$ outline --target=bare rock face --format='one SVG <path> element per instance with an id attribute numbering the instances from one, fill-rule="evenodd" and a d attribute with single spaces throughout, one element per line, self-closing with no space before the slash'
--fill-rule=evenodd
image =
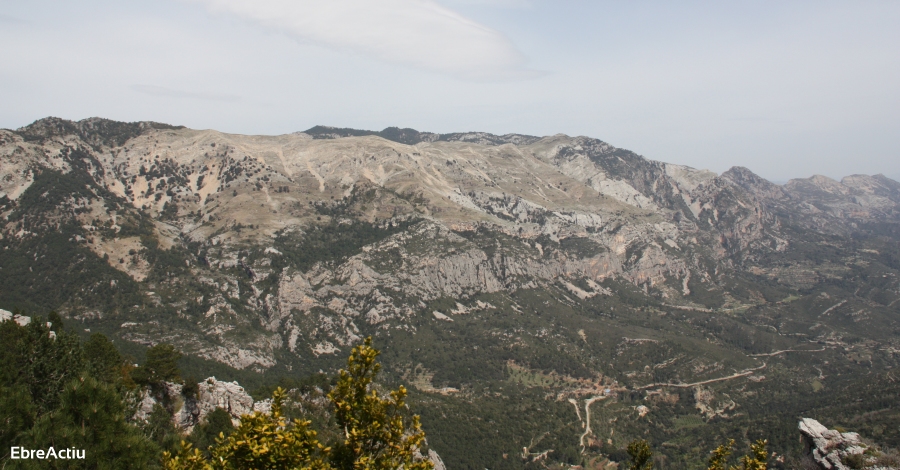
<path id="1" fill-rule="evenodd" d="M 438 454 L 438 453 L 430 449 L 428 455 L 428 459 L 432 462 L 434 466 L 434 470 L 446 470 L 446 466 Z"/>
<path id="2" fill-rule="evenodd" d="M 878 459 L 880 452 L 863 443 L 858 433 L 852 432 L 846 432 L 842 433 L 836 430 L 830 430 L 812 418 L 802 418 L 799 424 L 799 428 L 804 445 L 804 460 L 815 468 L 827 470 L 850 470 L 850 468 L 871 468 L 886 469 L 897 468 L 880 465 Z"/>
<path id="3" fill-rule="evenodd" d="M 197 397 L 185 398 L 181 396 L 182 384 L 167 383 L 164 392 L 168 397 L 168 402 L 175 404 L 176 411 L 173 418 L 175 426 L 185 434 L 190 433 L 194 427 L 202 422 L 206 416 L 218 407 L 230 413 L 233 425 L 238 426 L 241 416 L 251 414 L 255 411 L 268 412 L 271 405 L 269 400 L 265 400 L 255 403 L 250 395 L 236 382 L 230 382 L 218 381 L 215 377 L 211 377 L 198 384 L 199 392 Z M 142 395 L 133 419 L 137 421 L 146 421 L 159 401 L 149 390 L 145 390 Z"/>
<path id="4" fill-rule="evenodd" d="M 148 387 L 142 391 L 136 411 L 132 418 L 135 421 L 147 421 L 154 408 L 157 404 L 161 404 L 158 398 L 160 397 L 154 395 Z M 181 396 L 182 385 L 174 383 L 166 382 L 164 390 L 161 393 L 165 394 L 170 400 L 174 402 L 176 398 Z"/>
<path id="5" fill-rule="evenodd" d="M 30 323 L 31 317 L 19 315 L 3 309 L 0 309 L 0 322 L 10 320 L 15 321 L 19 326 L 24 326 Z"/>
<path id="6" fill-rule="evenodd" d="M 865 449 L 861 445 L 858 433 L 841 433 L 835 430 L 830 430 L 814 419 L 804 418 L 798 423 L 804 443 L 804 455 L 813 460 L 822 469 L 850 470 L 841 460 L 850 454 L 862 454 Z"/>
<path id="7" fill-rule="evenodd" d="M 206 416 L 217 408 L 221 408 L 229 413 L 235 426 L 239 425 L 240 417 L 254 412 L 254 402 L 251 396 L 236 382 L 229 382 L 219 381 L 213 376 L 199 383 L 199 393 L 197 399 L 187 399 L 184 404 L 174 417 L 176 426 L 187 434 L 198 424 L 204 420 Z"/>
<path id="8" fill-rule="evenodd" d="M 781 187 L 766 180 L 744 167 L 733 167 L 722 174 L 723 178 L 727 179 L 750 193 L 760 199 L 779 199 L 787 196 Z"/>
<path id="9" fill-rule="evenodd" d="M 0 129 L 0 242 L 43 245 L 64 226 L 70 248 L 87 250 L 70 260 L 73 266 L 86 259 L 103 260 L 90 275 L 81 277 L 72 295 L 46 307 L 77 320 L 103 320 L 111 314 L 122 315 L 115 337 L 146 345 L 172 341 L 183 352 L 241 369 L 264 371 L 280 363 L 336 354 L 372 332 L 415 331 L 418 317 L 433 318 L 429 303 L 445 297 L 460 300 L 460 306 L 439 313 L 445 316 L 482 309 L 467 298 L 563 285 L 581 300 L 614 293 L 600 283 L 623 281 L 668 304 L 694 309 L 708 290 L 721 293 L 732 285 L 723 280 L 748 265 L 789 288 L 809 288 L 827 277 L 821 270 L 775 255 L 805 244 L 806 230 L 845 235 L 860 223 L 900 222 L 900 183 L 883 176 L 852 175 L 838 181 L 818 176 L 777 186 L 738 166 L 722 174 L 651 160 L 596 139 L 586 137 L 427 133 L 395 128 L 374 132 L 316 126 L 305 133 L 276 136 L 246 136 L 194 130 L 151 122 L 123 123 L 94 118 L 76 122 L 48 117 L 16 131 Z M 332 226 L 365 227 L 373 238 L 351 229 L 346 251 L 308 257 L 294 248 Z M 45 289 L 55 288 L 52 273 L 22 262 L 4 266 L 4 276 L 35 279 Z M 140 292 L 122 307 L 110 307 L 100 292 Z M 176 332 L 164 328 L 175 315 L 190 326 Z M 327 232 L 319 242 L 333 246 L 342 234 Z M 166 272 L 167 281 L 154 282 L 153 271 Z M 39 260 L 37 252 L 22 253 L 22 259 Z"/>
<path id="10" fill-rule="evenodd" d="M 441 458 L 437 452 L 432 449 L 429 449 L 427 455 L 422 453 L 420 449 L 415 449 L 414 453 L 414 457 L 418 459 L 425 459 L 431 461 L 433 465 L 434 470 L 446 470 L 446 466 Z"/>

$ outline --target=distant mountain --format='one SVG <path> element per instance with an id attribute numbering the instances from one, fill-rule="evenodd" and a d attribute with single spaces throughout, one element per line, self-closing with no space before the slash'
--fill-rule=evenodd
<path id="1" fill-rule="evenodd" d="M 0 130 L 0 309 L 61 312 L 69 323 L 141 346 L 166 342 L 229 373 L 293 376 L 338 369 L 351 346 L 372 334 L 391 380 L 407 384 L 432 446 L 451 468 L 516 468 L 566 464 L 596 468 L 621 457 L 631 438 L 649 438 L 668 469 L 704 466 L 706 452 L 730 437 L 743 440 L 767 437 L 778 455 L 798 455 L 795 430 L 798 415 L 858 430 L 888 445 L 900 446 L 895 369 L 900 363 L 900 183 L 882 175 L 852 175 L 837 181 L 819 175 L 776 185 L 739 166 L 720 174 L 652 160 L 590 137 L 430 133 L 392 127 L 378 132 L 320 126 L 282 136 L 243 136 L 147 122 L 123 123 L 94 118 L 77 122 L 48 117 L 18 130 Z"/>
<path id="2" fill-rule="evenodd" d="M 413 145 L 425 142 L 467 142 L 490 146 L 510 143 L 518 145 L 525 145 L 539 141 L 540 137 L 516 134 L 508 134 L 500 136 L 482 132 L 439 134 L 418 131 L 408 128 L 389 127 L 379 132 L 346 128 L 338 128 L 326 126 L 316 126 L 303 132 L 303 133 L 311 136 L 315 139 L 332 139 L 345 137 L 378 136 L 391 141 L 409 145 Z"/>

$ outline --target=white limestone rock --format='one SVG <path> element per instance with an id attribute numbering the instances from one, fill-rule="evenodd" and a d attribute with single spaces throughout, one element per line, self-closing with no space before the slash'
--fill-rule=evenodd
<path id="1" fill-rule="evenodd" d="M 185 432 L 190 432 L 194 426 L 200 423 L 211 412 L 217 408 L 221 408 L 230 414 L 234 426 L 239 424 L 241 416 L 254 413 L 254 403 L 252 397 L 236 382 L 229 382 L 219 381 L 213 376 L 199 383 L 199 391 L 197 399 L 188 399 L 175 416 L 176 425 Z"/>
<path id="2" fill-rule="evenodd" d="M 19 315 L 3 309 L 0 309 L 0 322 L 10 320 L 14 321 L 21 326 L 28 325 L 31 321 L 31 317 Z"/>
<path id="3" fill-rule="evenodd" d="M 182 384 L 166 383 L 164 393 L 168 395 L 169 402 L 175 404 L 174 424 L 183 434 L 189 434 L 195 426 L 203 422 L 207 415 L 217 408 L 221 408 L 230 414 L 233 425 L 238 426 L 241 416 L 251 414 L 255 411 L 267 412 L 272 405 L 264 400 L 255 404 L 251 396 L 236 382 L 229 382 L 219 381 L 214 376 L 198 383 L 199 391 L 197 397 L 183 398 L 182 393 Z M 137 410 L 132 419 L 136 421 L 146 421 L 155 406 L 160 401 L 146 388 L 142 394 Z"/>
<path id="4" fill-rule="evenodd" d="M 862 455 L 871 449 L 867 444 L 863 443 L 858 433 L 852 432 L 846 432 L 842 433 L 836 430 L 830 430 L 816 420 L 809 418 L 802 418 L 798 425 L 804 445 L 804 459 L 810 468 L 817 468 L 825 470 L 851 470 L 845 463 L 847 458 L 854 455 Z M 872 449 L 871 456 L 866 458 L 866 468 L 875 468 L 875 457 L 881 452 Z M 880 469 L 889 470 L 893 467 L 876 467 Z"/>

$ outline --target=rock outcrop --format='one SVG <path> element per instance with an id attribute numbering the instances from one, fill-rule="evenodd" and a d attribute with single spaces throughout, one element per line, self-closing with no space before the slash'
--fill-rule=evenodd
<path id="1" fill-rule="evenodd" d="M 202 423 L 209 414 L 219 407 L 230 414 L 233 426 L 239 426 L 241 417 L 255 412 L 270 413 L 272 405 L 272 398 L 254 402 L 254 400 L 238 382 L 224 382 L 211 377 L 198 383 L 199 391 L 197 396 L 185 398 L 181 394 L 183 388 L 182 384 L 166 383 L 163 392 L 168 395 L 168 402 L 175 404 L 176 410 L 173 419 L 176 428 L 185 435 L 190 434 L 194 427 Z M 135 414 L 132 419 L 136 421 L 147 421 L 154 408 L 159 402 L 149 389 L 145 389 Z M 429 449 L 428 454 L 423 455 L 417 451 L 417 455 L 426 458 L 432 462 L 435 470 L 445 470 L 446 466 L 436 451 Z M 320 398 L 314 401 L 317 406 L 326 407 L 328 402 L 323 400 L 320 389 Z"/>
<path id="2" fill-rule="evenodd" d="M 164 392 L 168 397 L 168 402 L 175 404 L 176 411 L 173 419 L 176 427 L 185 434 L 190 433 L 194 427 L 202 422 L 206 416 L 218 407 L 228 412 L 234 425 L 238 425 L 241 416 L 251 414 L 255 411 L 268 412 L 270 403 L 267 399 L 255 403 L 251 396 L 236 382 L 229 382 L 219 381 L 214 376 L 198 383 L 199 392 L 196 397 L 182 397 L 182 384 L 166 383 Z M 153 409 L 161 401 L 146 389 L 133 419 L 141 421 L 146 421 Z"/>
<path id="3" fill-rule="evenodd" d="M 199 393 L 195 399 L 187 399 L 175 417 L 177 426 L 186 432 L 190 432 L 193 427 L 203 421 L 206 416 L 217 408 L 227 411 L 231 417 L 233 425 L 238 425 L 241 416 L 255 412 L 254 402 L 251 396 L 236 382 L 229 382 L 219 381 L 213 376 L 199 383 Z"/>
<path id="4" fill-rule="evenodd" d="M 896 469 L 896 466 L 886 466 L 880 461 L 881 452 L 863 442 L 858 433 L 852 432 L 840 432 L 836 430 L 830 430 L 816 420 L 809 418 L 802 418 L 799 424 L 799 428 L 804 446 L 804 462 L 811 467 L 826 470 L 845 470 L 866 468 L 885 470 Z"/>
<path id="5" fill-rule="evenodd" d="M 0 309 L 0 322 L 10 320 L 14 321 L 21 326 L 25 326 L 31 322 L 31 318 L 27 316 L 18 315 L 13 313 L 6 310 Z"/>

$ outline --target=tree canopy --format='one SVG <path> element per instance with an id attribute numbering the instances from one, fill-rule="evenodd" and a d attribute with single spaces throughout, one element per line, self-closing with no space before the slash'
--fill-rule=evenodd
<path id="1" fill-rule="evenodd" d="M 0 407 L 0 455 L 4 460 L 9 457 L 13 446 L 35 449 L 85 449 L 85 459 L 52 461 L 21 460 L 15 463 L 16 468 L 86 468 L 109 469 L 150 468 L 158 464 L 160 449 L 145 436 L 141 428 L 129 421 L 128 396 L 133 396 L 126 362 L 106 337 L 95 333 L 85 344 L 73 333 L 63 328 L 59 317 L 54 315 L 56 321 L 48 323 L 37 317 L 23 327 L 12 321 L 0 321 Z"/>

